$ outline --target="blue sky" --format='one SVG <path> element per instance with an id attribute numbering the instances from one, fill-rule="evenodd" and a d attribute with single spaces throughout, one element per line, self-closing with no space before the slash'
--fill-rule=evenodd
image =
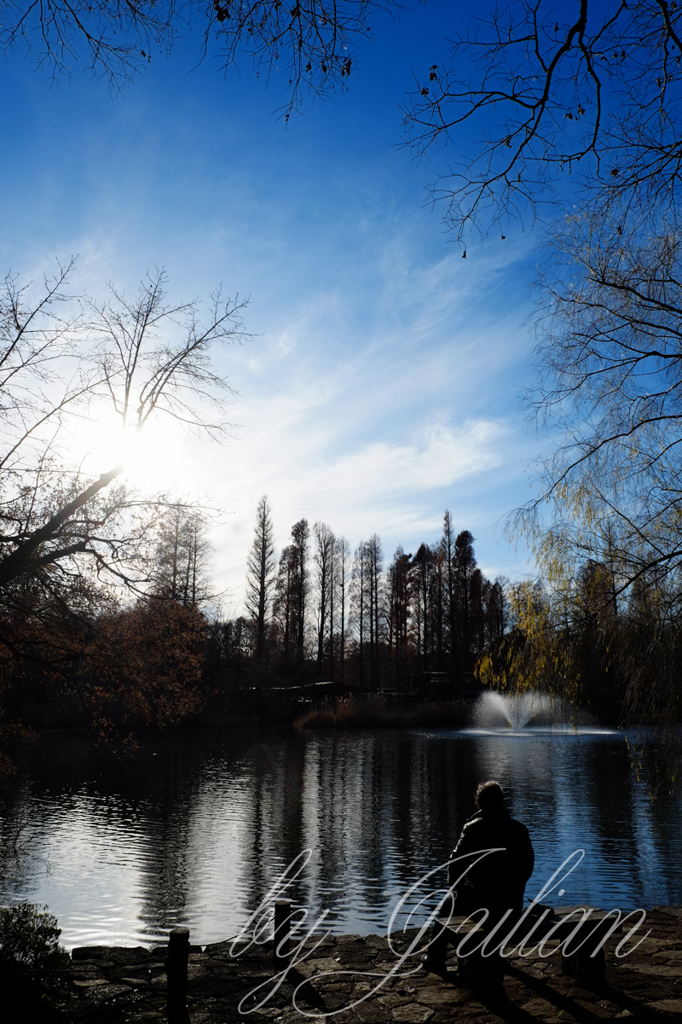
<path id="1" fill-rule="evenodd" d="M 457 529 L 471 529 L 479 562 L 487 573 L 515 576 L 532 571 L 525 548 L 515 551 L 502 534 L 504 515 L 531 495 L 528 466 L 545 443 L 527 428 L 518 393 L 531 377 L 529 317 L 536 237 L 519 229 L 467 241 L 467 260 L 442 226 L 439 211 L 425 205 L 426 188 L 453 152 L 418 163 L 402 145 L 400 103 L 413 85 L 413 74 L 436 62 L 458 16 L 456 4 L 435 4 L 404 14 L 399 22 L 377 19 L 375 39 L 362 49 L 362 67 L 351 75 L 347 93 L 305 104 L 287 125 L 274 113 L 286 99 L 280 82 L 254 78 L 248 58 L 224 76 L 211 56 L 193 71 L 200 33 L 183 40 L 172 58 L 155 57 L 145 73 L 118 95 L 80 70 L 51 86 L 46 73 L 17 52 L 0 65 L 4 103 L 0 267 L 33 279 L 59 259 L 78 253 L 77 286 L 97 296 L 108 280 L 131 292 L 147 269 L 166 266 L 172 299 L 203 297 L 218 285 L 251 301 L 244 320 L 252 340 L 222 352 L 220 361 L 237 393 L 232 407 L 233 439 L 225 446 L 191 441 L 160 426 L 148 432 L 145 469 L 130 470 L 133 480 L 203 496 L 223 511 L 214 531 L 216 581 L 231 592 L 225 610 L 237 611 L 257 500 L 269 494 L 280 547 L 296 519 L 323 520 L 354 545 L 376 531 L 381 537 L 387 562 L 399 543 L 408 551 L 439 536 L 444 508 L 451 509 Z"/>

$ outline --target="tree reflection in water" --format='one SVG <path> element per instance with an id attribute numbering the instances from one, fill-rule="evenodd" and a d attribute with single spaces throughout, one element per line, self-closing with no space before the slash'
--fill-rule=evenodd
<path id="1" fill-rule="evenodd" d="M 131 760 L 92 747 L 86 737 L 55 733 L 22 758 L 18 780 L 6 787 L 0 806 L 0 902 L 24 899 L 47 904 L 59 920 L 66 944 L 160 942 L 175 923 L 189 924 L 194 942 L 209 942 L 233 936 L 285 868 L 305 848 L 313 850 L 309 863 L 286 894 L 316 917 L 327 908 L 326 926 L 336 931 L 385 932 L 394 905 L 415 880 L 445 860 L 472 806 L 473 791 L 481 779 L 494 777 L 510 788 L 514 815 L 529 825 L 537 856 L 536 870 L 525 892 L 531 898 L 572 850 L 584 847 L 586 855 L 561 902 L 623 908 L 682 902 L 682 868 L 678 854 L 682 833 L 679 794 L 650 802 L 645 780 L 639 779 L 624 735 L 508 735 L 386 730 L 303 734 L 241 730 L 165 739 L 144 745 Z"/>

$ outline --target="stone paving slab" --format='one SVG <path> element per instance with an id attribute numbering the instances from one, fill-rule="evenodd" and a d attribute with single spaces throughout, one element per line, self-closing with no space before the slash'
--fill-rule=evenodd
<path id="1" fill-rule="evenodd" d="M 310 959 L 297 963 L 287 974 L 274 970 L 271 943 L 251 947 L 235 957 L 230 942 L 215 943 L 189 953 L 187 1024 L 232 1024 L 241 1020 L 248 1024 L 321 1024 L 382 1024 L 393 1021 L 403 1024 L 495 1024 L 501 1020 L 514 1024 L 596 1024 L 599 1020 L 682 1021 L 682 908 L 660 908 L 648 913 L 642 932 L 651 928 L 651 934 L 629 956 L 619 959 L 613 954 L 621 935 L 608 942 L 606 983 L 599 992 L 588 991 L 561 974 L 560 956 L 513 959 L 507 965 L 504 1001 L 493 1001 L 483 993 L 474 994 L 459 977 L 455 952 L 451 950 L 443 975 L 426 972 L 417 956 L 405 962 L 400 975 L 394 973 L 398 958 L 384 936 L 331 936 L 313 950 L 314 939 L 309 942 Z M 161 949 L 89 947 L 73 950 L 68 996 L 63 1001 L 58 1019 L 65 1024 L 157 1024 L 167 1021 L 165 968 Z M 394 947 L 405 950 L 415 931 L 394 940 Z"/>

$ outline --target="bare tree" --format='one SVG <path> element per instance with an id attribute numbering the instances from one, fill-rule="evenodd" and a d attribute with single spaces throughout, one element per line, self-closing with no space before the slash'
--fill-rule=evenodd
<path id="1" fill-rule="evenodd" d="M 468 153 L 460 153 L 432 188 L 432 198 L 444 202 L 448 218 L 461 239 L 469 227 L 505 226 L 514 215 L 535 214 L 539 203 L 575 194 L 570 182 L 588 186 L 599 205 L 625 198 L 675 208 L 680 184 L 681 127 L 679 102 L 682 79 L 682 9 L 667 0 L 605 5 L 586 0 L 561 5 L 545 0 L 515 0 L 509 5 L 493 9 L 472 33 L 457 34 L 450 53 L 418 77 L 415 95 L 404 111 L 409 143 L 419 152 L 434 155 L 435 147 L 453 143 L 461 137 L 475 140 Z"/>
<path id="2" fill-rule="evenodd" d="M 291 545 L 287 545 L 281 552 L 275 583 L 275 590 L 273 606 L 274 619 L 280 647 L 285 659 L 289 658 L 294 645 L 294 625 L 293 621 L 294 607 L 295 561 Z"/>
<path id="3" fill-rule="evenodd" d="M 351 568 L 350 546 L 345 537 L 336 538 L 334 556 L 334 585 L 333 589 L 335 614 L 339 624 L 338 643 L 336 644 L 332 626 L 332 645 L 338 656 L 341 682 L 345 681 L 346 659 L 346 648 L 350 576 Z"/>
<path id="4" fill-rule="evenodd" d="M 455 541 L 456 537 L 450 512 L 446 510 L 444 514 L 443 532 L 441 540 L 441 545 L 445 562 L 445 631 L 446 635 L 444 645 L 449 654 L 451 678 L 457 673 L 457 654 L 458 648 L 457 625 L 456 572 L 455 561 Z"/>
<path id="5" fill-rule="evenodd" d="M 476 569 L 476 560 L 473 547 L 474 538 L 469 530 L 463 530 L 457 536 L 455 542 L 455 576 L 457 587 L 458 634 L 459 660 L 459 670 L 469 671 L 471 667 L 472 619 L 472 601 L 471 586 L 473 574 Z"/>
<path id="6" fill-rule="evenodd" d="M 367 640 L 368 618 L 368 604 L 367 583 L 368 575 L 366 543 L 362 540 L 356 547 L 353 557 L 351 573 L 351 599 L 350 603 L 351 621 L 354 627 L 356 639 L 354 644 L 357 657 L 359 685 L 364 689 L 366 676 L 365 669 L 365 655 Z"/>
<path id="7" fill-rule="evenodd" d="M 147 567 L 136 561 L 142 543 L 149 535 L 158 509 L 166 505 L 162 498 L 134 495 L 121 486 L 111 487 L 125 467 L 112 466 L 94 480 L 68 464 L 63 440 L 67 416 L 92 414 L 106 402 L 115 409 L 121 428 L 137 434 L 152 415 L 167 415 L 193 429 L 217 438 L 225 433 L 225 399 L 231 392 L 225 378 L 211 369 L 210 354 L 214 347 L 243 338 L 239 301 L 223 302 L 218 293 L 211 297 L 207 322 L 200 323 L 198 302 L 174 306 L 165 302 L 163 272 L 147 278 L 133 302 L 114 291 L 108 303 L 85 300 L 77 307 L 62 290 L 73 268 L 71 264 L 45 283 L 42 294 L 32 301 L 28 290 L 19 288 L 15 278 L 7 278 L 0 302 L 0 400 L 4 412 L 0 453 L 0 596 L 26 576 L 45 586 L 62 576 L 66 579 L 79 575 L 85 562 L 90 562 L 100 577 L 138 589 L 148 580 Z"/>
<path id="8" fill-rule="evenodd" d="M 292 617 L 294 644 L 298 660 L 302 662 L 305 657 L 309 592 L 310 588 L 308 557 L 308 548 L 310 531 L 307 519 L 303 519 L 294 524 L 291 532 L 292 542 L 290 546 L 292 569 Z"/>
<path id="9" fill-rule="evenodd" d="M 379 645 L 383 637 L 384 610 L 383 599 L 383 559 L 380 538 L 375 534 L 367 541 L 361 541 L 355 551 L 352 574 L 353 583 L 352 592 L 352 604 L 353 618 L 356 628 L 358 662 L 360 685 L 364 686 L 367 681 L 367 661 L 369 669 L 369 686 L 376 689 L 379 685 L 380 667 Z"/>
<path id="10" fill-rule="evenodd" d="M 413 601 L 413 615 L 415 639 L 418 663 L 422 671 L 427 671 L 430 666 L 430 657 L 432 645 L 433 593 L 433 571 L 434 555 L 431 547 L 427 544 L 421 543 L 414 557 L 411 566 Z"/>
<path id="11" fill-rule="evenodd" d="M 411 643 L 412 619 L 413 575 L 411 571 L 412 555 L 405 553 L 400 545 L 396 550 L 393 560 L 388 569 L 387 575 L 389 612 L 388 619 L 389 634 L 388 643 L 393 662 L 394 680 L 399 689 L 407 686 Z"/>
<path id="12" fill-rule="evenodd" d="M 281 553 L 275 588 L 274 613 L 284 659 L 300 664 L 305 660 L 308 631 L 308 601 L 310 590 L 309 568 L 308 563 L 309 527 L 307 520 L 303 519 L 294 524 L 291 531 L 291 542 Z"/>
<path id="13" fill-rule="evenodd" d="M 247 594 L 246 601 L 248 612 L 252 620 L 255 633 L 255 658 L 261 661 L 265 652 L 265 642 L 271 592 L 275 582 L 275 557 L 271 511 L 266 495 L 260 499 L 257 507 L 256 524 L 253 542 L 247 560 Z"/>
<path id="14" fill-rule="evenodd" d="M 316 625 L 317 643 L 317 670 L 319 679 L 322 669 L 326 650 L 333 640 L 333 626 L 332 615 L 334 602 L 333 593 L 333 570 L 335 539 L 331 529 L 325 524 L 318 522 L 313 525 L 315 576 L 315 588 L 317 599 L 317 621 Z"/>
<path id="15" fill-rule="evenodd" d="M 243 338 L 241 312 L 245 305 L 237 299 L 225 301 L 220 290 L 210 294 L 206 321 L 200 321 L 198 301 L 175 305 L 166 302 L 166 273 L 158 270 L 154 275 L 147 275 L 134 299 L 129 300 L 110 285 L 110 298 L 106 303 L 88 299 L 85 312 L 89 314 L 88 331 L 96 340 L 96 359 L 110 400 L 124 430 L 140 431 L 152 415 L 167 416 L 183 423 L 190 429 L 218 439 L 224 437 L 228 426 L 224 420 L 225 398 L 233 393 L 224 375 L 215 371 L 208 356 L 212 346 Z M 217 419 L 206 417 L 209 407 L 217 414 Z"/>
<path id="16" fill-rule="evenodd" d="M 458 32 L 456 23 L 440 34 L 453 45 L 417 76 L 415 94 L 404 110 L 408 141 L 421 155 L 472 138 L 469 152 L 458 152 L 432 188 L 433 199 L 444 201 L 450 221 L 460 236 L 472 225 L 484 228 L 536 210 L 538 203 L 555 199 L 587 179 L 603 200 L 631 195 L 675 206 L 680 180 L 679 94 L 682 72 L 682 12 L 672 0 L 619 1 L 610 6 L 587 0 L 561 4 L 547 0 L 516 0 L 483 13 L 474 31 Z M 26 5 L 4 0 L 0 4 L 0 44 L 6 52 L 25 49 L 54 74 L 69 73 L 79 62 L 118 87 L 139 73 L 155 54 L 171 51 L 177 38 L 199 22 L 203 56 L 218 56 L 225 70 L 245 56 L 258 74 L 281 73 L 289 96 L 283 110 L 288 117 L 306 92 L 320 95 L 344 87 L 357 63 L 357 44 L 371 35 L 373 15 L 400 10 L 398 0 L 339 0 L 335 4 L 300 0 L 292 7 L 275 0 L 255 0 L 248 4 L 211 0 L 177 3 L 172 0 L 132 0 L 128 3 L 83 2 L 64 4 L 56 0 Z"/>
<path id="17" fill-rule="evenodd" d="M 206 519 L 201 511 L 182 505 L 175 505 L 161 511 L 157 528 L 158 540 L 151 569 L 152 593 L 156 598 L 175 601 L 186 607 L 197 608 L 209 601 L 213 595 L 209 583 L 209 568 L 210 546 L 206 536 Z"/>

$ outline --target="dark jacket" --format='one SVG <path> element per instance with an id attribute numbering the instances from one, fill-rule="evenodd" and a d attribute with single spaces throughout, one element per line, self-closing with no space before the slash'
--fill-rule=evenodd
<path id="1" fill-rule="evenodd" d="M 527 828 L 521 823 L 512 818 L 506 808 L 480 810 L 465 824 L 456 847 L 452 854 L 453 858 L 491 848 L 505 848 L 499 852 L 486 855 L 466 874 L 473 890 L 471 896 L 478 906 L 495 910 L 507 908 L 521 911 L 526 883 L 532 874 L 534 863 L 534 852 Z M 475 856 L 458 861 L 449 867 L 449 883 L 453 884 Z"/>

